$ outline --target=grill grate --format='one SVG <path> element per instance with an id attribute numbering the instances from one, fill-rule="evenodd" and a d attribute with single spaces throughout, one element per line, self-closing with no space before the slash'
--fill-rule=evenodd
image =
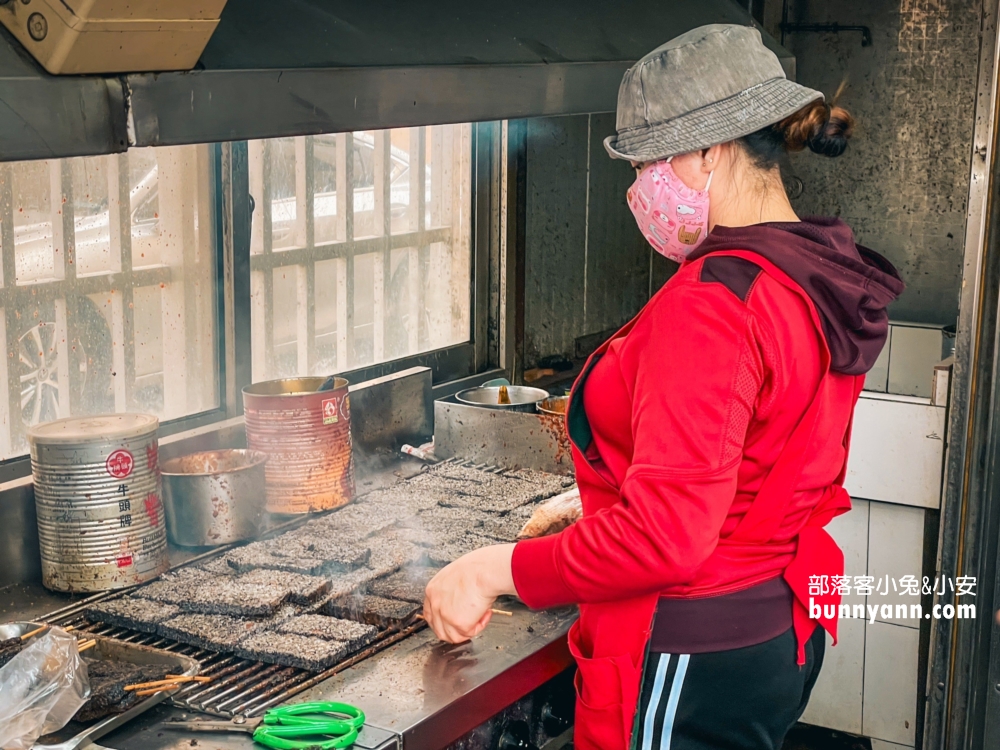
<path id="1" fill-rule="evenodd" d="M 198 660 L 202 666 L 199 674 L 213 678 L 208 684 L 191 683 L 182 687 L 170 699 L 173 705 L 190 710 L 222 717 L 245 716 L 256 717 L 269 707 L 285 701 L 418 631 L 427 626 L 421 620 L 397 630 L 384 630 L 375 642 L 363 650 L 322 672 L 317 672 L 242 659 L 230 653 L 209 651 L 158 636 L 89 621 L 77 613 L 71 612 L 46 619 L 47 623 L 64 627 L 72 625 L 77 632 L 95 635 L 182 654 Z"/>
<path id="2" fill-rule="evenodd" d="M 47 623 L 64 627 L 73 626 L 76 631 L 182 654 L 198 660 L 202 664 L 200 674 L 213 678 L 208 684 L 189 683 L 175 692 L 169 701 L 174 705 L 185 709 L 221 717 L 258 716 L 270 707 L 283 702 L 424 628 L 426 624 L 421 619 L 401 628 L 384 630 L 371 645 L 324 671 L 317 672 L 242 659 L 233 654 L 202 649 L 159 636 L 87 620 L 82 613 L 91 603 L 122 597 L 140 586 L 95 595 L 49 614 L 43 620 Z M 438 462 L 442 464 L 454 464 L 501 474 L 507 469 L 454 457 Z M 185 565 L 201 562 L 221 554 L 237 545 L 228 545 L 192 558 Z M 270 530 L 265 536 L 271 536 L 299 525 L 308 519 L 303 517 Z"/>

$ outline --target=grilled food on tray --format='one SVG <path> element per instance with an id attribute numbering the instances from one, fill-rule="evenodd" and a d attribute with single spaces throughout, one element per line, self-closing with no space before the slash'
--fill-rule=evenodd
<path id="1" fill-rule="evenodd" d="M 92 721 L 113 714 L 121 713 L 127 710 L 141 699 L 134 691 L 125 691 L 127 685 L 147 682 L 164 678 L 173 667 L 162 665 L 138 665 L 133 663 L 93 659 L 82 657 L 87 669 L 91 692 L 89 699 L 77 712 L 73 719 L 82 722 Z"/>
<path id="2" fill-rule="evenodd" d="M 0 640 L 0 667 L 2 667 L 15 657 L 23 649 L 23 643 L 20 637 L 16 637 L 10 639 Z"/>
<path id="3" fill-rule="evenodd" d="M 316 671 L 323 670 L 371 644 L 382 632 L 411 625 L 421 610 L 426 585 L 441 566 L 478 547 L 515 540 L 538 507 L 538 500 L 563 492 L 572 479 L 529 470 L 494 472 L 447 463 L 436 465 L 415 478 L 368 494 L 340 510 L 311 520 L 286 533 L 230 550 L 221 557 L 165 575 L 123 598 L 92 604 L 84 614 L 91 621 L 157 635 L 207 650 L 233 653 L 242 658 Z"/>

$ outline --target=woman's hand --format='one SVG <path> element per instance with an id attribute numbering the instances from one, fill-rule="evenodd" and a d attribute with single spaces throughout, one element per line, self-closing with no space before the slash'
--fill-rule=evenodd
<path id="1" fill-rule="evenodd" d="M 440 640 L 452 643 L 466 642 L 483 631 L 492 616 L 491 607 L 498 596 L 516 594 L 510 565 L 515 544 L 502 544 L 479 549 L 465 555 L 447 566 L 431 579 L 426 589 L 424 605 L 424 617 Z"/>

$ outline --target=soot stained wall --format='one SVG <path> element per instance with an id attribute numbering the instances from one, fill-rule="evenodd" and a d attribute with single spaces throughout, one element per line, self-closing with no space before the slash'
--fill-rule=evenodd
<path id="1" fill-rule="evenodd" d="M 800 214 L 838 214 L 855 230 L 859 242 L 886 255 L 899 269 L 909 288 L 890 310 L 893 319 L 942 324 L 955 323 L 958 311 L 974 119 L 974 95 L 977 76 L 981 3 L 977 0 L 872 0 L 863 4 L 846 0 L 790 0 L 790 20 L 820 23 L 862 24 L 871 27 L 874 44 L 864 48 L 857 32 L 834 34 L 794 33 L 786 36 L 785 45 L 797 58 L 797 80 L 831 96 L 846 75 L 849 83 L 840 101 L 857 117 L 857 129 L 847 153 L 834 160 L 806 152 L 792 157 L 793 169 L 804 185 L 802 195 L 793 201 Z"/>
<path id="2" fill-rule="evenodd" d="M 552 354 L 576 357 L 578 339 L 615 329 L 629 320 L 677 267 L 654 253 L 640 234 L 625 201 L 625 193 L 635 174 L 626 162 L 609 158 L 601 141 L 614 131 L 614 114 L 529 119 L 527 134 L 526 276 L 525 336 L 526 366 L 532 367 L 540 357 Z"/>

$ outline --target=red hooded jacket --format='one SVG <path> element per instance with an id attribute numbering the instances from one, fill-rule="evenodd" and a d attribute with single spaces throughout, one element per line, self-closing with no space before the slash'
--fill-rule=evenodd
<path id="1" fill-rule="evenodd" d="M 795 224 L 769 224 L 737 229 L 717 228 L 642 311 L 592 356 L 574 387 L 567 417 L 584 517 L 561 534 L 517 543 L 512 571 L 519 597 L 533 609 L 579 603 L 581 616 L 570 632 L 569 645 L 578 665 L 575 745 L 582 749 L 628 748 L 645 650 L 659 597 L 711 597 L 738 591 L 784 575 L 796 597 L 794 624 L 801 646 L 816 626 L 805 608 L 809 575 L 843 575 L 843 555 L 821 526 L 851 506 L 842 487 L 850 419 L 866 373 L 882 348 L 888 329 L 886 307 L 902 290 L 902 282 L 887 260 L 855 245 L 850 230 L 838 220 L 812 219 Z M 748 515 L 770 474 L 767 502 Z M 787 447 L 797 459 L 775 464 Z M 836 617 L 821 622 L 835 636 Z M 820 603 L 840 603 L 831 594 Z"/>

